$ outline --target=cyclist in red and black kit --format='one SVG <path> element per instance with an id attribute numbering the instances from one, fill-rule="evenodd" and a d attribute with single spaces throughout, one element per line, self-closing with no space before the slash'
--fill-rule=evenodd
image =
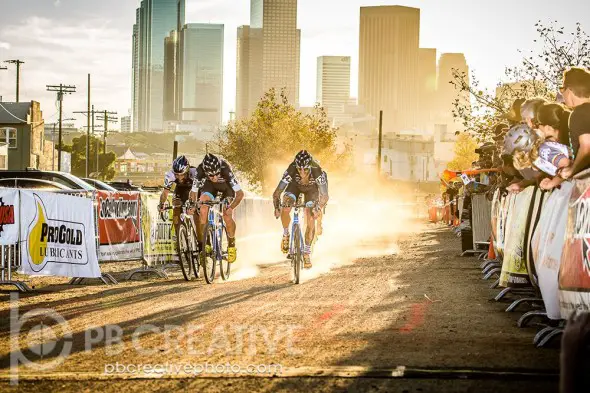
<path id="1" fill-rule="evenodd" d="M 166 172 L 164 180 L 164 189 L 161 194 L 158 209 L 162 212 L 173 184 L 175 184 L 174 195 L 172 202 L 173 208 L 173 224 L 175 229 L 175 233 L 178 233 L 178 227 L 180 223 L 181 206 L 188 200 L 190 192 L 197 174 L 197 168 L 190 166 L 188 159 L 183 155 L 176 158 L 173 162 L 172 169 Z M 195 224 L 198 221 L 196 212 L 193 216 Z"/>
<path id="2" fill-rule="evenodd" d="M 228 262 L 231 263 L 235 262 L 237 255 L 235 243 L 236 223 L 233 216 L 233 211 L 242 201 L 244 194 L 228 162 L 227 161 L 209 153 L 204 158 L 201 164 L 197 167 L 190 195 L 192 202 L 198 199 L 202 202 L 213 200 L 220 193 L 222 198 L 230 198 L 231 202 L 227 208 L 223 211 L 223 217 L 226 227 L 228 239 Z M 201 205 L 199 214 L 200 218 L 199 226 L 197 224 L 198 240 L 200 249 L 203 249 L 204 227 L 208 218 L 209 206 L 205 205 Z M 200 253 L 201 263 L 205 263 L 206 253 Z M 210 252 L 210 245 L 205 245 L 205 251 Z"/>
<path id="3" fill-rule="evenodd" d="M 296 202 L 300 194 L 304 195 L 305 203 L 312 206 L 305 209 L 305 219 L 306 223 L 304 256 L 304 268 L 311 269 L 311 247 L 315 234 L 316 218 L 318 222 L 318 234 L 321 234 L 321 227 L 322 211 L 329 199 L 328 193 L 327 174 L 306 150 L 302 150 L 296 155 L 294 160 L 287 169 L 273 194 L 273 198 L 276 219 L 280 216 L 283 228 L 283 235 L 281 246 L 283 253 L 287 253 L 289 249 L 289 231 L 291 206 Z M 279 201 L 284 191 L 282 209 Z"/>

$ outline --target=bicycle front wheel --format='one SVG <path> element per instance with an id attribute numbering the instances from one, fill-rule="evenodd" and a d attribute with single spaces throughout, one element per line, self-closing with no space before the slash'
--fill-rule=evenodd
<path id="1" fill-rule="evenodd" d="M 302 242 L 300 229 L 298 225 L 295 225 L 292 232 L 293 240 L 293 248 L 292 263 L 294 271 L 294 284 L 300 284 L 300 278 L 301 268 L 303 261 L 302 262 L 303 255 L 303 251 L 301 246 Z"/>
<path id="2" fill-rule="evenodd" d="M 199 252 L 198 247 L 197 236 L 193 225 L 190 225 L 190 231 L 191 235 L 189 239 L 191 246 L 191 264 L 195 279 L 199 279 L 200 277 Z"/>
<path id="3" fill-rule="evenodd" d="M 181 223 L 179 226 L 179 230 L 177 236 L 177 251 L 179 259 L 179 262 L 183 276 L 186 281 L 191 281 L 192 279 L 191 272 L 192 262 L 191 248 L 190 250 L 189 243 L 188 232 L 185 224 Z"/>
<path id="4" fill-rule="evenodd" d="M 219 261 L 220 272 L 221 276 L 224 281 L 229 279 L 230 273 L 231 265 L 228 261 L 227 256 L 228 243 L 227 236 L 227 231 L 224 225 L 221 231 L 221 235 L 219 238 L 219 248 L 221 251 L 221 257 Z"/>
<path id="5" fill-rule="evenodd" d="M 216 262 L 216 250 L 213 248 L 216 243 L 215 240 L 215 234 L 214 229 L 208 222 L 204 229 L 204 237 L 203 250 L 201 250 L 201 253 L 205 253 L 205 257 L 203 267 L 203 272 L 205 279 L 208 284 L 212 284 L 215 278 Z M 212 251 L 207 252 L 208 247 Z"/>

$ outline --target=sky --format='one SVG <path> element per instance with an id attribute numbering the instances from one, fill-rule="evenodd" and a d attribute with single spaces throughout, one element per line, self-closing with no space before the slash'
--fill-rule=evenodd
<path id="1" fill-rule="evenodd" d="M 502 79 L 505 67 L 517 65 L 522 57 L 518 50 L 533 50 L 536 36 L 534 24 L 540 20 L 544 22 L 557 21 L 567 29 L 580 22 L 585 30 L 590 33 L 590 0 L 544 0 L 413 0 L 399 1 L 367 0 L 298 0 L 298 27 L 302 30 L 301 47 L 300 106 L 311 106 L 315 102 L 317 57 L 324 55 L 352 56 L 351 95 L 355 98 L 358 90 L 358 44 L 360 7 L 375 5 L 401 5 L 421 8 L 420 47 L 437 48 L 438 53 L 461 52 L 465 54 L 469 66 L 484 86 L 493 87 Z M 64 97 L 64 118 L 77 117 L 77 126 L 85 125 L 85 117 L 71 113 L 87 109 L 87 73 L 92 75 L 92 100 L 96 109 L 116 111 L 120 115 L 128 115 L 131 99 L 131 47 L 132 27 L 140 0 L 0 0 L 0 60 L 19 59 L 26 62 L 21 67 L 20 101 L 35 100 L 40 102 L 46 123 L 57 120 L 56 94 L 46 91 L 46 85 L 63 83 L 76 86 L 76 93 Z M 186 23 L 221 23 L 225 24 L 224 61 L 224 121 L 235 108 L 236 66 L 236 38 L 238 26 L 249 24 L 249 0 L 186 0 Z M 9 68 L 0 72 L 0 95 L 4 101 L 15 101 L 15 65 L 0 63 Z"/>

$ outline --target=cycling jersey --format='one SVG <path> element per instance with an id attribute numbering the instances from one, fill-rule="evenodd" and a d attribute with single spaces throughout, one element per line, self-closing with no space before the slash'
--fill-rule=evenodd
<path id="1" fill-rule="evenodd" d="M 197 168 L 191 166 L 189 169 L 188 175 L 182 183 L 176 177 L 174 171 L 170 170 L 165 174 L 164 185 L 164 189 L 170 190 L 173 184 L 175 184 L 179 187 L 192 187 L 194 180 L 197 175 Z"/>
<path id="2" fill-rule="evenodd" d="M 304 194 L 306 201 L 318 202 L 322 208 L 328 200 L 327 179 L 327 174 L 322 169 L 316 160 L 312 160 L 310 168 L 309 176 L 304 179 L 300 174 L 294 162 L 289 165 L 273 195 L 274 206 L 278 209 L 280 204 L 280 195 L 283 191 L 293 199 L 298 197 L 299 194 Z"/>
<path id="3" fill-rule="evenodd" d="M 283 182 L 287 185 L 294 181 L 299 187 L 301 189 L 311 188 L 316 186 L 321 186 L 326 184 L 327 178 L 325 173 L 322 169 L 319 164 L 316 160 L 312 160 L 311 165 L 311 172 L 309 176 L 308 180 L 305 184 L 295 164 L 296 163 L 291 163 L 283 175 L 281 182 Z"/>
<path id="4" fill-rule="evenodd" d="M 217 182 L 213 183 L 209 179 L 205 172 L 202 163 L 197 167 L 195 177 L 192 186 L 192 191 L 197 192 L 210 183 L 214 184 L 216 190 L 225 186 L 224 188 L 230 189 L 234 192 L 240 191 L 241 187 L 238 182 L 228 162 L 224 159 L 220 159 L 221 165 L 220 170 L 220 174 L 217 178 Z"/>

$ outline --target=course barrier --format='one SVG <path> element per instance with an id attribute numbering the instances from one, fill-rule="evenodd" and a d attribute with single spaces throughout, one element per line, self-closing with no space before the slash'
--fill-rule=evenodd
<path id="1" fill-rule="evenodd" d="M 177 266 L 176 240 L 172 220 L 172 210 L 160 214 L 158 207 L 160 194 L 132 192 L 35 192 L 2 187 L 0 191 L 0 284 L 23 292 L 31 290 L 26 283 L 15 279 L 14 272 L 31 276 L 59 276 L 71 278 L 70 284 L 80 284 L 84 279 L 97 278 L 106 284 L 118 282 L 109 273 L 100 273 L 100 263 L 142 260 L 142 267 L 127 275 L 128 280 L 138 273 L 153 273 L 161 277 L 167 277 L 165 269 Z M 246 198 L 234 212 L 238 226 L 237 237 L 252 233 L 259 233 L 277 225 L 274 218 L 272 201 L 264 198 Z M 172 203 L 172 195 L 167 202 Z"/>
<path id="2" fill-rule="evenodd" d="M 507 193 L 501 189 L 496 190 L 489 205 L 489 222 L 481 210 L 486 196 L 482 194 L 471 195 L 472 202 L 470 219 L 474 246 L 489 232 L 494 257 L 485 259 L 481 266 L 485 280 L 495 276 L 498 280 L 491 286 L 503 288 L 494 299 L 498 302 L 510 294 L 514 299 L 505 311 L 513 311 L 525 303 L 533 307 L 518 320 L 518 327 L 527 326 L 533 319 L 540 318 L 541 329 L 533 340 L 535 345 L 544 346 L 563 332 L 565 322 L 575 310 L 590 310 L 590 170 L 586 170 L 551 192 L 543 191 L 535 186 L 531 186 L 517 193 Z M 480 258 L 493 253 L 480 252 Z"/>

